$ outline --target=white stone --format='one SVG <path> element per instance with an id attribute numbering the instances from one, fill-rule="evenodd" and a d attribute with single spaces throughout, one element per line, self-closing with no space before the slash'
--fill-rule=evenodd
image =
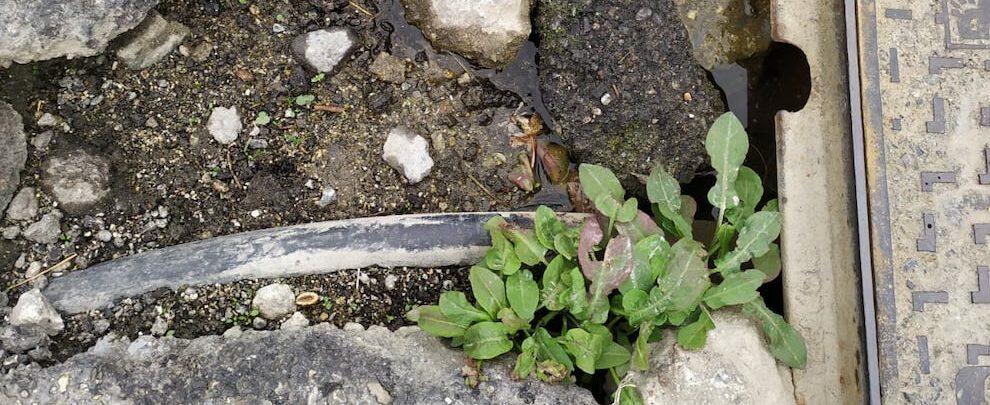
<path id="1" fill-rule="evenodd" d="M 236 141 L 238 134 L 242 131 L 243 127 L 238 113 L 236 107 L 224 108 L 226 107 L 215 107 L 212 112 L 208 120 L 207 128 L 212 137 L 218 142 L 225 145 L 229 145 Z"/>
<path id="2" fill-rule="evenodd" d="M 696 351 L 685 350 L 676 345 L 676 337 L 672 330 L 666 332 L 662 341 L 654 345 L 650 361 L 651 370 L 644 372 L 630 372 L 626 380 L 637 386 L 647 404 L 684 405 L 707 404 L 795 404 L 794 390 L 789 369 L 775 360 L 770 353 L 761 331 L 755 323 L 737 312 L 723 310 L 712 314 L 716 328 L 708 333 L 706 346 Z"/>
<path id="3" fill-rule="evenodd" d="M 321 194 L 321 197 L 317 204 L 319 207 L 324 208 L 336 201 L 337 195 L 336 191 L 333 187 L 325 186 Z"/>
<path id="4" fill-rule="evenodd" d="M 21 295 L 17 303 L 12 310 L 10 314 L 10 321 L 11 325 L 20 326 L 36 326 L 42 328 L 48 335 L 52 336 L 56 335 L 64 329 L 64 324 L 62 318 L 55 309 L 41 293 L 38 289 L 33 289 Z"/>
<path id="5" fill-rule="evenodd" d="M 281 318 L 292 313 L 296 310 L 295 295 L 290 286 L 283 284 L 272 284 L 260 288 L 256 293 L 252 301 L 252 306 L 258 309 L 262 317 L 266 319 L 272 320 Z"/>
<path id="6" fill-rule="evenodd" d="M 431 172 L 434 162 L 429 153 L 429 145 L 426 139 L 404 127 L 398 127 L 391 130 L 384 145 L 382 157 L 391 167 L 401 173 L 406 179 L 409 184 L 415 184 L 421 181 Z"/>
<path id="7" fill-rule="evenodd" d="M 292 49 L 298 59 L 316 71 L 327 73 L 332 72 L 343 59 L 349 55 L 356 45 L 357 39 L 350 30 L 343 28 L 329 30 L 323 29 L 314 31 L 298 36 L 293 40 Z"/>
<path id="8" fill-rule="evenodd" d="M 426 36 L 436 47 L 456 52 L 477 62 L 486 67 L 502 67 L 513 59 L 529 36 L 531 31 L 530 14 L 532 0 L 403 0 L 407 19 L 421 28 Z"/>
<path id="9" fill-rule="evenodd" d="M 291 317 L 282 322 L 280 329 L 288 331 L 296 331 L 309 326 L 309 322 L 307 318 L 300 312 L 294 312 Z"/>

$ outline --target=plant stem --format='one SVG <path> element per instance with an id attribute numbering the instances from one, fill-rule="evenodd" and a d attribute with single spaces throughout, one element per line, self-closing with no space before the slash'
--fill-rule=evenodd
<path id="1" fill-rule="evenodd" d="M 559 311 L 551 311 L 542 317 L 538 322 L 536 326 L 536 328 L 540 328 L 541 327 L 550 320 L 554 318 L 555 316 L 559 314 Z"/>
<path id="2" fill-rule="evenodd" d="M 613 379 L 616 385 L 619 386 L 621 383 L 621 379 L 616 372 L 614 366 L 613 368 L 609 368 L 609 372 Z"/>

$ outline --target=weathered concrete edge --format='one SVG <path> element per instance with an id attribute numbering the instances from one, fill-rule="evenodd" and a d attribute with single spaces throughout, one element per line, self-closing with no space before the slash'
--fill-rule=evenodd
<path id="1" fill-rule="evenodd" d="M 846 60 L 844 29 L 843 0 L 795 1 L 774 0 L 772 4 L 773 34 L 775 40 L 790 43 L 802 49 L 807 56 L 812 79 L 811 95 L 804 109 L 794 113 L 782 112 L 777 117 L 778 178 L 783 218 L 782 238 L 784 298 L 788 320 L 807 338 L 808 364 L 805 370 L 793 370 L 796 402 L 807 404 L 860 403 L 864 401 L 865 375 L 861 333 L 862 322 L 856 220 L 855 183 L 846 64 L 836 62 Z"/>
<path id="2" fill-rule="evenodd" d="M 427 214 L 377 217 L 324 222 L 261 230 L 203 240 L 150 251 L 106 262 L 54 279 L 43 292 L 61 312 L 78 313 L 107 307 L 120 298 L 139 295 L 162 287 L 177 288 L 181 286 L 232 282 L 243 279 L 300 276 L 373 266 L 392 267 L 439 267 L 471 264 L 481 259 L 491 240 L 482 226 L 490 217 L 501 214 L 512 222 L 527 226 L 532 224 L 533 213 L 487 213 Z M 583 216 L 578 214 L 562 214 L 565 221 L 577 223 Z"/>

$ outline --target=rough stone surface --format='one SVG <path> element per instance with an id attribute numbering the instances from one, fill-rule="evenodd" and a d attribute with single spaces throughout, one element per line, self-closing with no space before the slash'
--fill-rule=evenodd
<path id="1" fill-rule="evenodd" d="M 418 26 L 435 47 L 455 52 L 473 60 L 485 67 L 496 68 L 502 67 L 512 60 L 531 33 L 530 12 L 531 0 L 402 0 L 408 21 Z"/>
<path id="2" fill-rule="evenodd" d="M 44 328 L 36 325 L 24 325 L 20 326 L 14 325 L 8 325 L 0 328 L 0 342 L 2 342 L 3 349 L 12 353 L 24 353 L 40 346 L 47 345 L 50 341 Z"/>
<path id="3" fill-rule="evenodd" d="M 12 310 L 10 314 L 10 324 L 15 326 L 30 327 L 40 327 L 49 335 L 53 336 L 59 333 L 64 327 L 63 320 L 59 314 L 37 288 L 21 295 L 17 303 Z"/>
<path id="4" fill-rule="evenodd" d="M 712 314 L 716 328 L 708 334 L 706 346 L 698 351 L 687 351 L 676 345 L 676 336 L 672 331 L 668 331 L 661 342 L 654 345 L 650 361 L 651 370 L 644 372 L 631 372 L 627 379 L 639 388 L 647 404 L 795 404 L 794 392 L 789 369 L 775 360 L 770 354 L 761 331 L 757 325 L 749 319 L 735 312 L 721 311 Z"/>
<path id="5" fill-rule="evenodd" d="M 238 134 L 242 131 L 243 127 L 236 107 L 224 108 L 226 107 L 215 107 L 212 112 L 208 120 L 207 128 L 212 137 L 218 142 L 225 145 L 229 145 L 236 141 Z"/>
<path id="6" fill-rule="evenodd" d="M 383 159 L 394 169 L 401 173 L 406 179 L 409 184 L 418 183 L 430 174 L 434 163 L 429 151 L 429 145 L 425 138 L 404 127 L 397 127 L 390 131 L 383 148 Z"/>
<path id="7" fill-rule="evenodd" d="M 103 200 L 109 192 L 110 166 L 106 159 L 83 150 L 77 150 L 52 158 L 44 165 L 45 183 L 51 190 L 60 207 L 69 213 L 76 214 L 85 212 Z"/>
<path id="8" fill-rule="evenodd" d="M 375 59 L 369 67 L 369 71 L 382 81 L 399 84 L 405 82 L 406 69 L 405 62 L 400 58 L 393 56 L 388 53 L 382 52 L 377 55 Z"/>
<path id="9" fill-rule="evenodd" d="M 342 28 L 329 30 L 323 29 L 310 32 L 296 37 L 292 43 L 292 50 L 298 60 L 313 69 L 320 72 L 331 73 L 344 58 L 350 55 L 357 44 L 357 38 L 350 30 Z"/>
<path id="10" fill-rule="evenodd" d="M 110 40 L 122 33 L 133 28 L 143 21 L 148 11 L 156 4 L 158 0 L 112 0 L 90 1 L 37 0 L 33 1 L 5 1 L 0 16 L 0 66 L 8 66 L 10 62 L 25 63 L 65 56 L 70 58 L 95 55 L 105 49 Z"/>
<path id="11" fill-rule="evenodd" d="M 56 211 L 44 215 L 40 220 L 33 223 L 26 228 L 23 233 L 24 238 L 32 242 L 48 244 L 56 242 L 61 232 L 60 225 L 60 221 L 62 216 L 60 212 Z"/>
<path id="12" fill-rule="evenodd" d="M 271 284 L 258 289 L 252 301 L 252 306 L 258 309 L 262 317 L 266 319 L 272 320 L 281 318 L 294 312 L 296 308 L 295 299 L 295 295 L 290 286 L 283 284 Z"/>
<path id="13" fill-rule="evenodd" d="M 38 200 L 35 194 L 35 189 L 31 187 L 25 187 L 12 199 L 7 209 L 7 219 L 16 221 L 32 219 L 38 214 Z"/>
<path id="14" fill-rule="evenodd" d="M 771 42 L 770 29 L 770 2 L 766 0 L 739 1 L 735 0 L 675 0 L 679 14 L 689 35 L 695 57 L 706 69 L 712 69 L 720 65 L 733 63 L 764 52 L 769 48 Z"/>
<path id="15" fill-rule="evenodd" d="M 428 336 L 415 328 L 404 328 L 394 333 L 378 326 L 359 332 L 343 332 L 325 323 L 298 331 L 245 331 L 235 337 L 210 336 L 191 340 L 143 337 L 134 342 L 107 336 L 87 352 L 73 357 L 66 362 L 42 369 L 36 366 L 22 366 L 0 377 L 0 404 L 37 403 L 126 403 L 290 403 L 377 404 L 389 398 L 396 404 L 558 404 L 579 405 L 596 403 L 588 391 L 571 384 L 546 385 L 533 379 L 518 382 L 510 378 L 511 359 L 485 363 L 483 383 L 476 389 L 467 388 L 461 375 L 464 359 L 461 351 L 449 349 L 439 340 Z"/>
<path id="16" fill-rule="evenodd" d="M 158 12 L 152 11 L 144 22 L 137 27 L 129 36 L 129 42 L 117 51 L 117 55 L 128 69 L 137 70 L 146 68 L 160 61 L 177 47 L 189 33 L 189 29 L 181 23 L 165 20 Z"/>
<path id="17" fill-rule="evenodd" d="M 569 144 L 578 161 L 605 165 L 615 171 L 627 188 L 638 188 L 632 173 L 648 174 L 656 165 L 662 165 L 683 182 L 689 180 L 700 165 L 706 160 L 703 142 L 709 126 L 725 109 L 720 92 L 708 78 L 707 73 L 692 57 L 692 48 L 672 0 L 653 1 L 645 0 L 543 0 L 537 9 L 536 30 L 541 36 L 539 44 L 539 70 L 544 102 L 552 113 L 556 129 Z M 653 9 L 648 18 L 637 20 L 636 13 L 645 6 Z"/>
<path id="18" fill-rule="evenodd" d="M 21 117 L 10 105 L 0 101 L 0 210 L 5 209 L 10 201 L 20 181 L 20 171 L 24 168 L 27 157 L 27 146 Z M 4 47 L 1 39 L 0 48 Z M 5 18 L 1 15 L 0 22 Z"/>
<path id="19" fill-rule="evenodd" d="M 287 331 L 296 331 L 309 326 L 309 321 L 302 313 L 298 312 L 294 312 L 291 317 L 282 322 L 280 329 Z"/>

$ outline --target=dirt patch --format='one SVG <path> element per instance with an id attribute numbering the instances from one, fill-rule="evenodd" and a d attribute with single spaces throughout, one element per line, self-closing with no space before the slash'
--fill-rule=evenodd
<path id="1" fill-rule="evenodd" d="M 389 26 L 375 22 L 379 2 L 330 0 L 305 2 L 213 0 L 167 0 L 156 8 L 166 19 L 184 24 L 192 30 L 180 49 L 148 69 L 130 72 L 117 61 L 112 49 L 100 57 L 17 66 L 0 72 L 0 99 L 11 103 L 23 115 L 29 138 L 51 131 L 52 141 L 44 147 L 29 147 L 29 160 L 21 186 L 39 188 L 41 215 L 58 207 L 42 183 L 42 166 L 52 156 L 81 148 L 109 158 L 112 178 L 110 196 L 97 208 L 62 219 L 59 243 L 38 246 L 19 237 L 0 240 L 0 268 L 14 270 L 0 273 L 0 283 L 12 285 L 32 267 L 45 269 L 71 256 L 70 265 L 53 271 L 52 275 L 150 249 L 249 230 L 336 219 L 409 213 L 502 210 L 523 206 L 531 199 L 506 179 L 518 150 L 509 147 L 509 136 L 520 131 L 514 117 L 522 108 L 520 99 L 454 67 L 441 68 L 423 54 L 405 59 L 406 79 L 397 83 L 381 81 L 368 69 L 380 52 L 393 52 Z M 319 76 L 292 58 L 291 42 L 298 34 L 325 27 L 350 27 L 359 37 L 359 47 L 336 74 Z M 405 125 L 429 140 L 435 165 L 431 176 L 412 186 L 381 159 L 382 146 L 390 128 Z M 206 123 L 213 106 L 236 107 L 246 128 L 232 146 L 220 145 L 207 132 Z M 55 127 L 41 127 L 36 123 L 45 112 L 59 118 Z M 328 205 L 317 204 L 331 187 L 337 199 Z M 302 94 L 316 97 L 312 103 L 300 106 L 295 99 Z M 266 125 L 253 125 L 262 111 L 272 119 Z M 3 226 L 25 228 L 33 221 L 5 222 Z"/>

